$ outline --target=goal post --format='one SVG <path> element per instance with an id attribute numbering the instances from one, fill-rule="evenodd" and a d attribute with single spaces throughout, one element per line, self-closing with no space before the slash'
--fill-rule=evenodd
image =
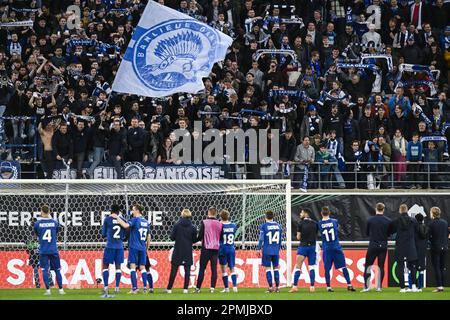
<path id="1" fill-rule="evenodd" d="M 62 261 L 63 280 L 67 286 L 87 288 L 96 286 L 96 279 L 101 278 L 101 259 L 105 241 L 101 236 L 101 224 L 113 203 L 121 205 L 123 216 L 128 217 L 131 205 L 136 202 L 144 205 L 144 215 L 152 224 L 151 236 L 152 240 L 149 253 L 155 287 L 166 287 L 169 274 L 171 250 L 174 244 L 170 239 L 170 232 L 174 224 L 179 218 L 182 208 L 189 208 L 193 214 L 192 223 L 199 229 L 201 220 L 205 218 L 209 207 L 230 210 L 232 221 L 237 224 L 236 241 L 236 265 L 239 287 L 266 287 L 264 272 L 256 251 L 259 235 L 259 227 L 264 221 L 264 212 L 271 209 L 275 215 L 275 220 L 283 226 L 282 246 L 280 268 L 282 287 L 291 285 L 292 263 L 291 189 L 291 180 L 11 180 L 5 181 L 0 180 L 0 267 L 6 268 L 6 280 L 0 282 L 0 288 L 10 288 L 33 287 L 35 282 L 28 248 L 33 241 L 32 225 L 39 214 L 40 204 L 49 204 L 52 214 L 60 223 L 61 229 L 58 236 L 58 244 Z M 196 282 L 199 266 L 199 245 L 194 246 L 194 264 L 191 269 L 191 286 Z M 124 286 L 130 285 L 126 263 L 122 267 Z M 181 287 L 181 278 L 179 276 L 175 285 Z M 218 287 L 223 286 L 219 276 Z M 204 284 L 208 283 L 209 271 Z"/>

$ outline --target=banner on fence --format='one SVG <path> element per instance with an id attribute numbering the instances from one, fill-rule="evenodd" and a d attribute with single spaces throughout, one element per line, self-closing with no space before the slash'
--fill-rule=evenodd
<path id="1" fill-rule="evenodd" d="M 163 165 L 145 164 L 145 165 L 138 162 L 128 162 L 123 165 L 123 173 L 124 179 L 156 179 L 179 180 L 193 179 L 202 180 L 224 179 L 225 174 L 221 166 L 195 165 L 171 165 L 167 166 Z M 115 169 L 107 163 L 103 163 L 95 168 L 93 178 L 96 179 L 113 179 L 118 178 Z M 58 162 L 56 168 L 53 173 L 53 179 L 76 179 L 76 169 L 72 168 L 68 170 L 68 169 Z M 89 166 L 85 165 L 82 172 L 86 172 Z"/>
<path id="2" fill-rule="evenodd" d="M 96 288 L 96 278 L 102 278 L 102 251 L 60 251 L 63 281 L 64 285 L 70 288 Z M 0 275 L 0 288 L 31 288 L 35 286 L 32 266 L 28 265 L 28 254 L 24 251 L 0 251 L 0 267 L 3 271 Z M 258 288 L 256 287 L 267 288 L 265 273 L 261 265 L 261 259 L 257 257 L 257 252 L 252 250 L 236 250 L 236 269 L 238 286 L 243 287 Z M 152 272 L 155 288 L 163 288 L 168 284 L 171 250 L 149 251 Z M 365 250 L 345 250 L 348 270 L 354 286 L 362 287 L 364 282 L 363 275 L 364 270 Z M 194 254 L 194 264 L 191 269 L 190 287 L 196 283 L 199 267 L 199 260 L 200 252 L 196 250 Z M 346 282 L 341 272 L 333 269 L 332 274 L 332 287 L 346 287 Z M 280 281 L 282 286 L 286 286 L 286 271 L 285 252 L 281 252 L 280 267 Z M 130 271 L 126 266 L 126 260 L 122 267 L 122 275 L 121 286 L 130 287 Z M 320 264 L 319 270 L 316 274 L 316 287 L 325 287 L 325 280 L 323 264 Z M 309 286 L 309 273 L 306 265 L 304 265 L 298 286 Z M 182 287 L 184 273 L 181 267 L 174 287 Z M 210 273 L 207 271 L 204 283 L 210 283 Z M 115 272 L 110 272 L 110 283 L 114 281 Z M 218 286 L 223 287 L 222 282 L 218 281 Z M 387 284 L 386 278 L 383 285 Z M 42 275 L 40 275 L 42 284 Z"/>

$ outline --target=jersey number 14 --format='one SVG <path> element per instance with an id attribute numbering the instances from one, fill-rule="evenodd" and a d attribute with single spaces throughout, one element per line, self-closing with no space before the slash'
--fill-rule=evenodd
<path id="1" fill-rule="evenodd" d="M 272 233 L 272 231 L 270 231 L 265 235 L 267 235 L 269 243 L 270 244 L 279 244 L 280 240 L 280 232 L 278 231 Z"/>

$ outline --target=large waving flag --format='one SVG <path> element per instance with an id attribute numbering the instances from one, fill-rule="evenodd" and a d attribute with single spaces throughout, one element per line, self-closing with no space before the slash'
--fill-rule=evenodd
<path id="1" fill-rule="evenodd" d="M 208 76 L 215 62 L 223 60 L 229 47 L 232 43 L 232 38 L 201 22 L 177 11 L 159 4 L 153 1 L 149 1 L 129 44 L 116 76 L 112 89 L 117 92 L 128 93 L 153 97 L 161 97 L 180 92 L 195 93 L 205 88 L 201 79 Z"/>

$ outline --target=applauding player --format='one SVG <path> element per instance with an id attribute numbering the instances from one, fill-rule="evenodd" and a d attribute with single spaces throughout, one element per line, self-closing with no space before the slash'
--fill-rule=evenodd
<path id="1" fill-rule="evenodd" d="M 132 290 L 128 293 L 133 294 L 137 294 L 138 292 L 136 270 L 136 266 L 140 268 L 143 283 L 144 293 L 147 293 L 147 273 L 145 268 L 147 256 L 147 252 L 150 241 L 150 224 L 142 215 L 143 207 L 138 204 L 134 204 L 132 208 L 132 217 L 127 223 L 120 217 L 116 214 L 111 214 L 112 218 L 116 219 L 121 226 L 126 229 L 130 229 L 129 244 L 129 255 L 128 259 L 130 264 L 130 274 L 132 286 Z"/>
<path id="2" fill-rule="evenodd" d="M 338 220 L 330 218 L 330 211 L 328 207 L 323 207 L 321 211 L 322 219 L 319 223 L 319 228 L 322 238 L 323 256 L 325 271 L 325 276 L 328 292 L 334 292 L 331 286 L 330 272 L 333 264 L 334 264 L 335 268 L 341 270 L 347 282 L 349 291 L 356 291 L 351 284 L 349 272 L 346 267 L 345 257 L 341 246 L 338 239 Z"/>
<path id="3" fill-rule="evenodd" d="M 109 273 L 109 265 L 114 264 L 116 269 L 115 278 L 115 291 L 116 295 L 119 291 L 119 287 L 121 278 L 121 265 L 124 261 L 124 255 L 123 240 L 125 231 L 116 219 L 111 216 L 112 215 L 119 215 L 120 210 L 118 204 L 112 204 L 111 209 L 111 215 L 107 216 L 104 220 L 102 228 L 102 237 L 107 239 L 103 257 L 103 278 L 104 286 L 103 297 L 110 297 L 108 293 Z"/>
<path id="4" fill-rule="evenodd" d="M 318 230 L 318 226 L 316 222 L 310 218 L 311 212 L 307 209 L 303 209 L 300 214 L 301 221 L 299 223 L 297 229 L 297 233 L 296 237 L 300 242 L 299 246 L 297 250 L 297 258 L 296 265 L 294 271 L 294 277 L 293 286 L 289 292 L 294 293 L 298 291 L 297 286 L 301 271 L 302 266 L 304 262 L 305 258 L 308 258 L 309 272 L 310 278 L 310 292 L 315 292 L 315 277 L 316 251 L 316 239 Z"/>
<path id="5" fill-rule="evenodd" d="M 267 292 L 270 293 L 274 292 L 279 292 L 280 277 L 279 272 L 279 253 L 281 246 L 281 235 L 282 229 L 281 225 L 274 221 L 274 215 L 273 211 L 267 211 L 265 215 L 266 219 L 266 222 L 260 226 L 260 235 L 258 245 L 258 256 L 260 256 L 260 251 L 262 247 L 262 264 L 266 271 L 266 277 L 269 287 Z M 272 266 L 275 280 L 275 290 L 273 289 L 272 272 Z"/>
<path id="6" fill-rule="evenodd" d="M 50 282 L 49 275 L 49 268 L 55 271 L 57 284 L 58 284 L 60 294 L 65 294 L 65 293 L 62 287 L 62 281 L 60 259 L 57 246 L 57 234 L 59 230 L 59 223 L 50 216 L 50 208 L 46 205 L 41 206 L 41 216 L 35 224 L 34 229 L 39 241 L 39 261 L 42 272 L 42 274 L 46 289 L 45 295 L 49 295 L 51 294 L 49 282 Z"/>
<path id="7" fill-rule="evenodd" d="M 224 283 L 224 290 L 221 292 L 229 292 L 228 283 L 228 274 L 226 269 L 227 265 L 230 270 L 233 287 L 233 291 L 237 293 L 237 277 L 234 271 L 235 261 L 235 249 L 234 244 L 235 236 L 236 228 L 237 230 L 236 224 L 230 222 L 230 213 L 226 210 L 221 210 L 220 213 L 221 221 L 223 225 L 222 229 L 222 233 L 220 241 L 219 252 L 219 262 L 221 267 L 223 283 Z"/>

